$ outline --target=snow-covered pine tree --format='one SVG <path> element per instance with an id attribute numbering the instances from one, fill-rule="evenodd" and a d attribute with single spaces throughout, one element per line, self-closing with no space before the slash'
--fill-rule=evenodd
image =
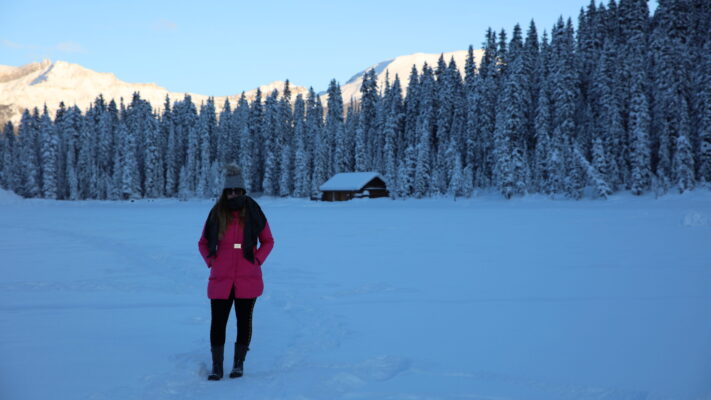
<path id="1" fill-rule="evenodd" d="M 680 126 L 675 144 L 675 149 L 673 161 L 673 179 L 680 192 L 684 192 L 693 189 L 696 183 L 694 174 L 695 168 L 692 147 L 688 138 L 690 132 L 690 128 L 688 111 L 688 107 L 685 100 L 683 100 L 680 108 L 681 114 L 679 118 Z"/>
<path id="2" fill-rule="evenodd" d="M 508 64 L 503 80 L 502 94 L 499 99 L 499 105 L 496 119 L 497 123 L 494 135 L 494 154 L 496 161 L 495 167 L 497 187 L 506 198 L 524 194 L 527 188 L 527 151 L 526 147 L 527 139 L 527 118 L 529 97 L 527 91 L 527 82 L 528 74 L 524 62 L 523 47 L 520 27 L 516 26 L 508 54 Z"/>
<path id="3" fill-rule="evenodd" d="M 13 156 L 15 140 L 15 136 L 13 124 L 9 121 L 5 125 L 2 134 L 1 140 L 2 144 L 0 148 L 0 187 L 9 190 L 14 190 L 13 183 L 13 175 L 16 168 L 13 162 Z"/>
<path id="4" fill-rule="evenodd" d="M 355 171 L 355 144 L 357 127 L 358 125 L 359 115 L 357 111 L 357 106 L 356 101 L 352 98 L 348 105 L 346 113 L 346 118 L 344 123 L 345 127 L 345 134 L 346 164 L 344 172 Z"/>
<path id="5" fill-rule="evenodd" d="M 464 165 L 469 166 L 473 166 L 476 161 L 476 135 L 477 131 L 476 120 L 477 114 L 476 87 L 478 79 L 477 74 L 477 68 L 473 51 L 473 47 L 471 44 L 468 49 L 465 64 L 464 85 L 465 101 L 464 120 L 463 142 L 466 147 L 465 154 Z"/>
<path id="6" fill-rule="evenodd" d="M 410 146 L 415 147 L 418 139 L 416 135 L 418 117 L 419 113 L 419 92 L 420 78 L 416 66 L 413 64 L 410 74 L 408 84 L 406 95 L 404 102 L 405 113 L 404 118 L 404 131 L 405 147 Z"/>
<path id="7" fill-rule="evenodd" d="M 69 200 L 78 200 L 80 197 L 79 180 L 77 170 L 78 154 L 81 126 L 81 120 L 82 116 L 78 107 L 74 106 L 67 109 L 65 115 L 61 118 L 62 122 L 62 139 L 64 143 L 61 147 L 64 152 L 64 182 L 66 186 L 62 198 Z"/>
<path id="8" fill-rule="evenodd" d="M 535 121 L 537 112 L 537 106 L 540 82 L 541 79 L 539 63 L 541 62 L 540 53 L 540 46 L 538 40 L 537 27 L 532 19 L 527 32 L 522 54 L 523 60 L 523 67 L 526 77 L 524 80 L 525 86 L 526 112 L 526 133 L 524 139 L 524 143 L 528 153 L 526 157 L 529 161 L 527 170 L 530 175 L 528 186 L 535 190 L 533 182 L 530 182 L 533 174 L 532 167 L 530 160 L 533 160 L 534 156 L 536 137 Z"/>
<path id="9" fill-rule="evenodd" d="M 250 173 L 251 167 L 254 163 L 252 139 L 250 135 L 250 116 L 252 111 L 243 91 L 234 114 L 234 121 L 239 144 L 238 148 L 234 149 L 235 153 L 234 152 L 229 160 L 237 162 L 241 167 L 243 181 L 245 184 L 247 192 L 251 192 L 253 188 Z"/>
<path id="10" fill-rule="evenodd" d="M 577 77 L 574 62 L 574 41 L 572 25 L 570 18 L 566 25 L 560 17 L 553 30 L 551 45 L 551 63 L 550 67 L 551 101 L 553 112 L 553 135 L 551 139 L 552 145 L 558 153 L 556 161 L 563 162 L 562 166 L 577 169 L 577 163 L 566 163 L 562 160 L 572 160 L 572 150 L 568 147 L 576 142 L 575 138 L 576 130 L 575 118 L 577 103 L 580 99 L 577 84 Z M 553 184 L 556 189 L 571 190 L 577 186 L 578 178 L 567 178 L 572 174 L 580 175 L 574 170 L 560 170 L 552 167 L 551 174 L 561 174 L 552 178 L 554 182 L 568 182 L 562 187 Z M 568 197 L 578 198 L 579 194 L 567 192 Z"/>
<path id="11" fill-rule="evenodd" d="M 498 92 L 497 87 L 497 51 L 496 34 L 489 28 L 486 33 L 486 39 L 484 53 L 479 69 L 478 82 L 475 90 L 474 111 L 470 110 L 469 115 L 474 115 L 476 119 L 475 162 L 473 167 L 475 187 L 489 187 L 492 181 L 494 160 L 493 153 L 493 135 L 496 125 L 496 109 Z"/>
<path id="12" fill-rule="evenodd" d="M 229 99 L 225 99 L 216 128 L 215 134 L 216 138 L 216 159 L 221 165 L 225 165 L 229 154 L 234 154 L 235 147 L 234 138 L 232 135 L 232 125 L 233 113 Z"/>
<path id="13" fill-rule="evenodd" d="M 404 152 L 405 134 L 403 130 L 404 126 L 405 109 L 404 106 L 401 82 L 399 76 L 396 74 L 390 90 L 390 110 L 391 114 L 394 118 L 395 136 L 396 140 L 394 150 L 396 157 L 397 158 L 401 157 Z"/>
<path id="14" fill-rule="evenodd" d="M 39 197 L 40 193 L 40 179 L 37 152 L 37 127 L 29 110 L 25 110 L 22 115 L 19 130 L 19 141 L 22 177 L 22 184 L 19 194 L 27 198 Z"/>
<path id="15" fill-rule="evenodd" d="M 279 167 L 278 163 L 281 153 L 278 148 L 280 131 L 278 101 L 278 92 L 275 88 L 265 101 L 264 115 L 262 129 L 262 134 L 264 138 L 264 143 L 263 148 L 265 161 L 264 166 L 263 182 L 262 185 L 264 194 L 270 196 L 274 196 L 278 194 Z"/>
<path id="16" fill-rule="evenodd" d="M 680 135 L 676 141 L 676 150 L 674 156 L 674 163 L 673 167 L 674 171 L 674 180 L 680 192 L 682 193 L 695 187 L 694 170 L 694 162 L 690 144 L 687 137 L 684 135 Z"/>
<path id="17" fill-rule="evenodd" d="M 435 121 L 435 83 L 432 70 L 425 62 L 419 90 L 420 98 L 420 112 L 417 127 L 417 132 L 418 140 L 416 150 L 416 166 L 414 180 L 414 197 L 421 198 L 430 195 L 432 183 L 433 134 Z"/>
<path id="18" fill-rule="evenodd" d="M 601 138 L 596 138 L 592 149 L 593 155 L 592 164 L 588 161 L 577 146 L 573 147 L 574 155 L 577 161 L 581 166 L 588 180 L 594 187 L 598 196 L 606 199 L 612 192 L 609 186 L 605 180 L 603 171 L 605 167 L 606 162 L 604 158 L 605 155 Z"/>
<path id="19" fill-rule="evenodd" d="M 250 112 L 247 125 L 249 130 L 246 140 L 242 139 L 242 153 L 249 152 L 250 156 L 244 160 L 245 162 L 243 167 L 245 176 L 249 182 L 245 181 L 245 185 L 249 186 L 251 191 L 261 192 L 263 179 L 263 162 L 262 143 L 263 137 L 262 132 L 264 113 L 264 108 L 262 102 L 262 94 L 260 89 L 258 88 L 254 99 L 250 105 Z"/>
<path id="20" fill-rule="evenodd" d="M 398 197 L 402 198 L 411 196 L 414 194 L 415 188 L 414 184 L 417 168 L 417 154 L 415 148 L 412 146 L 407 146 L 403 156 L 399 163 L 397 183 L 396 189 Z"/>
<path id="21" fill-rule="evenodd" d="M 78 150 L 77 167 L 76 171 L 78 180 L 79 196 L 80 199 L 94 199 L 98 197 L 97 182 L 98 175 L 96 170 L 95 155 L 96 147 L 93 141 L 95 134 L 93 126 L 91 109 L 84 117 L 80 116 L 79 140 L 77 143 Z"/>
<path id="22" fill-rule="evenodd" d="M 126 200 L 140 198 L 140 191 L 137 173 L 138 169 L 136 155 L 136 145 L 134 136 L 132 131 L 128 129 L 125 123 L 122 120 L 119 124 L 119 129 L 118 133 L 122 140 L 121 147 L 121 168 L 118 172 L 120 175 L 120 191 L 122 199 Z"/>
<path id="23" fill-rule="evenodd" d="M 464 176 L 463 174 L 461 157 L 456 145 L 456 139 L 452 137 L 448 146 L 447 156 L 451 158 L 453 165 L 448 184 L 447 194 L 456 200 L 456 196 L 460 196 L 463 192 L 464 187 Z"/>
<path id="24" fill-rule="evenodd" d="M 157 198 L 162 196 L 164 187 L 165 187 L 162 155 L 159 148 L 160 144 L 159 134 L 160 135 L 158 116 L 154 114 L 147 122 L 144 142 L 145 146 L 144 151 L 145 174 L 144 187 L 144 196 L 150 198 Z"/>
<path id="25" fill-rule="evenodd" d="M 113 144 L 114 134 L 114 121 L 112 113 L 116 111 L 115 103 L 113 100 L 99 116 L 99 120 L 97 128 L 98 144 L 97 153 L 98 185 L 99 199 L 107 199 L 109 187 L 111 186 L 110 177 L 112 173 L 113 156 L 114 142 Z"/>
<path id="26" fill-rule="evenodd" d="M 320 97 L 313 92 L 313 89 L 310 89 L 309 96 L 307 100 L 306 121 L 307 144 L 309 151 L 309 157 L 310 165 L 308 169 L 310 178 L 310 197 L 317 197 L 319 194 L 319 186 L 325 182 L 324 177 L 317 176 L 317 160 L 320 150 L 318 147 L 322 137 L 323 123 L 323 109 Z"/>
<path id="27" fill-rule="evenodd" d="M 373 163 L 370 144 L 373 139 L 372 136 L 375 135 L 376 125 L 378 99 L 377 84 L 376 76 L 374 70 L 371 69 L 365 72 L 360 90 L 361 94 L 359 120 L 358 128 L 356 132 L 355 165 L 356 171 L 366 171 L 370 169 Z"/>
<path id="28" fill-rule="evenodd" d="M 293 195 L 297 197 L 305 197 L 309 195 L 310 185 L 308 170 L 309 160 L 306 141 L 307 141 L 305 114 L 305 105 L 302 94 L 298 94 L 295 100 L 294 105 L 293 119 L 295 126 L 295 139 L 294 178 L 294 186 Z"/>
<path id="29" fill-rule="evenodd" d="M 190 185 L 188 175 L 187 165 L 183 165 L 180 170 L 179 176 L 178 193 L 178 198 L 183 201 L 188 200 L 192 195 L 188 185 Z"/>
<path id="30" fill-rule="evenodd" d="M 698 171 L 698 179 L 700 182 L 711 183 L 711 74 L 707 71 L 711 71 L 711 40 L 707 40 L 704 44 L 700 56 L 701 60 L 695 74 L 696 76 L 695 82 L 698 82 L 696 96 L 697 100 L 695 102 L 699 110 L 698 115 L 697 129 L 699 142 L 698 149 L 697 163 Z M 707 22 L 711 23 L 711 18 L 707 18 Z"/>
<path id="31" fill-rule="evenodd" d="M 334 173 L 338 173 L 347 171 L 348 164 L 347 157 L 347 146 L 345 126 L 343 102 L 340 86 L 335 79 L 331 79 L 327 92 L 327 110 L 325 130 L 328 143 L 330 147 L 329 153 L 333 155 L 329 163 L 333 167 L 327 172 L 329 177 Z"/>
<path id="32" fill-rule="evenodd" d="M 583 197 L 583 191 L 586 184 L 586 168 L 588 164 L 583 155 L 577 143 L 573 139 L 567 138 L 563 144 L 563 149 L 565 172 L 563 180 L 564 192 L 567 197 L 578 200 Z"/>
<path id="33" fill-rule="evenodd" d="M 189 192 L 191 196 L 195 194 L 197 190 L 197 182 L 199 174 L 199 168 L 200 140 L 199 142 L 200 130 L 199 123 L 187 125 L 187 142 L 185 166 L 185 181 L 180 183 L 185 185 L 185 189 Z"/>
<path id="34" fill-rule="evenodd" d="M 165 185 L 163 191 L 167 197 L 177 197 L 177 189 L 179 177 L 179 171 L 180 167 L 178 149 L 179 145 L 179 141 L 177 137 L 174 119 L 174 111 L 171 110 L 169 101 L 167 98 L 166 103 L 160 123 L 161 130 L 166 137 L 166 149 L 164 159 L 164 169 Z"/>
<path id="35" fill-rule="evenodd" d="M 608 153 L 607 158 L 609 166 L 605 178 L 613 191 L 624 182 L 624 171 L 627 163 L 625 147 L 627 142 L 624 128 L 620 96 L 617 89 L 620 78 L 618 64 L 619 57 L 617 47 L 612 39 L 604 39 L 603 49 L 591 83 L 591 92 L 597 104 L 593 105 L 594 115 L 593 136 L 602 138 L 604 150 Z"/>
<path id="36" fill-rule="evenodd" d="M 609 153 L 605 148 L 602 138 L 596 138 L 593 140 L 592 155 L 592 161 L 591 166 L 593 169 L 594 174 L 593 181 L 598 192 L 601 196 L 606 197 L 612 193 L 612 188 L 607 180 L 610 175 L 610 164 L 608 158 Z"/>
<path id="37" fill-rule="evenodd" d="M 396 187 L 396 181 L 398 177 L 398 160 L 396 154 L 397 129 L 396 112 L 392 109 L 390 109 L 387 116 L 383 134 L 385 139 L 383 150 L 384 162 L 384 168 L 383 173 L 386 184 L 390 187 Z"/>
<path id="38" fill-rule="evenodd" d="M 636 75 L 631 89 L 632 95 L 630 102 L 630 108 L 628 128 L 629 132 L 630 148 L 629 158 L 630 160 L 630 180 L 629 184 L 631 192 L 636 195 L 640 195 L 649 189 L 651 182 L 651 152 L 649 140 L 649 125 L 650 121 L 648 100 L 643 87 L 643 78 Z"/>
<path id="39" fill-rule="evenodd" d="M 59 143 L 56 131 L 45 105 L 41 120 L 40 130 L 41 140 L 41 161 L 43 181 L 42 182 L 42 197 L 50 199 L 57 199 L 58 195 L 57 190 L 58 159 Z M 11 131 L 10 135 L 15 135 Z"/>
<path id="40" fill-rule="evenodd" d="M 197 131 L 197 137 L 199 149 L 198 153 L 199 159 L 197 166 L 196 187 L 195 193 L 197 197 L 208 198 L 212 196 L 211 189 L 212 184 L 211 175 L 211 169 L 212 159 L 211 154 L 212 142 L 210 130 L 210 102 L 200 106 L 200 114 L 198 118 Z M 212 107 L 213 112 L 212 116 L 214 117 L 214 107 Z"/>
<path id="41" fill-rule="evenodd" d="M 216 198 L 221 195 L 223 188 L 224 184 L 225 176 L 222 170 L 222 163 L 216 160 L 211 163 L 210 170 L 210 183 L 209 188 L 210 194 L 209 198 Z"/>
<path id="42" fill-rule="evenodd" d="M 213 97 L 208 97 L 207 102 L 206 100 L 204 111 L 202 108 L 200 113 L 202 118 L 203 111 L 206 115 L 204 117 L 206 121 L 207 133 L 207 137 L 209 141 L 209 156 L 210 164 L 208 164 L 208 171 L 210 168 L 211 161 L 217 159 L 217 147 L 218 143 L 217 130 L 217 120 L 215 104 Z M 211 187 L 211 184 L 207 185 Z"/>
<path id="43" fill-rule="evenodd" d="M 435 106 L 435 131 L 433 143 L 435 157 L 432 182 L 433 186 L 433 192 L 441 194 L 447 193 L 447 188 L 451 180 L 451 175 L 454 162 L 454 153 L 448 153 L 450 142 L 454 139 L 455 145 L 459 143 L 460 127 L 461 122 L 457 120 L 461 98 L 461 77 L 452 58 L 450 62 L 450 66 L 446 66 L 441 54 L 437 69 L 440 70 L 435 86 L 436 101 Z"/>
<path id="44" fill-rule="evenodd" d="M 288 196 L 293 192 L 293 180 L 294 170 L 293 172 L 294 156 L 293 148 L 294 142 L 294 125 L 291 101 L 292 94 L 290 88 L 288 79 L 286 81 L 282 92 L 282 96 L 279 100 L 279 114 L 280 132 L 278 146 L 279 157 L 278 161 L 279 165 L 279 171 L 278 184 L 279 190 L 278 194 L 283 197 Z"/>

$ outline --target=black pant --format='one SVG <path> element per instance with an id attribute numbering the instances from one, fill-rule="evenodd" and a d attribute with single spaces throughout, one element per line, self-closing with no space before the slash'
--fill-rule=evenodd
<path id="1" fill-rule="evenodd" d="M 224 346 L 225 340 L 226 328 L 233 301 L 235 305 L 235 313 L 237 321 L 237 339 L 236 343 L 247 346 L 251 343 L 252 327 L 252 316 L 256 298 L 250 299 L 244 299 L 234 298 L 234 286 L 228 299 L 211 299 L 211 325 L 210 336 L 211 346 Z"/>

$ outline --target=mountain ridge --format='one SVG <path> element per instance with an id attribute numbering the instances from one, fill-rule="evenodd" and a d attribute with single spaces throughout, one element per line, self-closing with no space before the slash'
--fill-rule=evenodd
<path id="1" fill-rule="evenodd" d="M 156 111 L 161 111 L 167 95 L 173 102 L 183 99 L 186 94 L 190 95 L 194 102 L 198 105 L 213 97 L 218 114 L 227 99 L 234 106 L 239 100 L 241 93 L 229 96 L 211 96 L 193 93 L 173 92 L 154 83 L 132 83 L 119 80 L 114 73 L 93 71 L 78 64 L 61 61 L 41 60 L 43 61 L 17 66 L 0 65 L 0 127 L 10 120 L 17 128 L 24 109 L 42 108 L 45 104 L 53 117 L 61 102 L 68 106 L 76 105 L 85 111 L 100 94 L 107 102 L 112 99 L 118 102 L 122 99 L 129 102 L 134 92 L 139 92 L 142 98 L 148 101 Z M 441 56 L 448 63 L 453 58 L 462 75 L 467 54 L 466 50 L 435 54 L 417 53 L 397 57 L 374 64 L 353 75 L 341 88 L 344 104 L 360 99 L 360 90 L 364 73 L 373 68 L 377 74 L 378 88 L 384 88 L 386 76 L 392 82 L 398 75 L 405 95 L 407 88 L 407 80 L 413 65 L 421 72 L 424 62 L 434 67 Z M 262 100 L 275 89 L 281 94 L 285 81 L 274 81 L 243 93 L 249 102 L 255 98 L 258 89 L 262 91 Z M 299 94 L 307 96 L 309 89 L 305 87 L 290 85 L 292 101 Z M 474 50 L 476 64 L 480 62 L 484 50 Z M 326 102 L 326 91 L 318 92 L 324 106 Z"/>

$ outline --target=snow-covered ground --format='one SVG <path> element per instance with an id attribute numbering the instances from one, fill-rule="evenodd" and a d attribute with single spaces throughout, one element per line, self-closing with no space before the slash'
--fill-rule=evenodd
<path id="1" fill-rule="evenodd" d="M 597 399 L 711 399 L 711 191 L 657 198 L 616 195 L 606 201 L 556 201 L 535 197 L 504 201 L 488 198 L 465 200 L 359 200 L 342 203 L 324 203 L 290 199 L 260 199 L 274 234 L 275 248 L 263 267 L 266 289 L 255 308 L 253 340 L 242 379 L 209 382 L 209 302 L 205 294 L 208 271 L 197 252 L 197 243 L 210 201 L 70 202 L 24 200 L 0 191 L 0 400 L 119 399 Z M 228 331 L 228 349 L 236 334 L 232 314 Z"/>

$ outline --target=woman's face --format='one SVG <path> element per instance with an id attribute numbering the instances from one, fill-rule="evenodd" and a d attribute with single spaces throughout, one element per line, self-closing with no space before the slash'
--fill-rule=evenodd
<path id="1" fill-rule="evenodd" d="M 226 188 L 228 189 L 224 189 L 223 193 L 225 194 L 227 199 L 232 199 L 245 194 L 245 190 L 240 188 Z"/>

